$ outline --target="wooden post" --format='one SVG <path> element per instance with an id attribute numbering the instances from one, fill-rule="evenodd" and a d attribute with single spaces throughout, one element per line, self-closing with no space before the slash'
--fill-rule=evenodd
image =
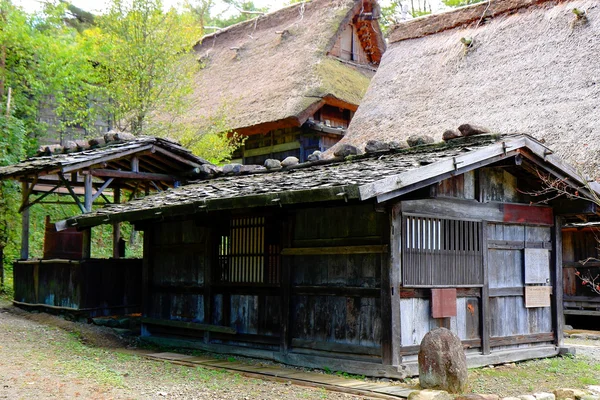
<path id="1" fill-rule="evenodd" d="M 113 250 L 113 258 L 120 258 L 119 244 L 121 237 L 120 229 L 121 225 L 118 221 L 112 224 Z M 113 204 L 120 204 L 120 188 L 117 184 L 113 189 Z"/>
<path id="2" fill-rule="evenodd" d="M 153 229 L 145 229 L 143 237 L 143 257 L 142 280 L 142 317 L 149 317 L 152 309 L 150 286 L 151 285 L 150 278 L 152 274 L 151 267 L 152 269 L 152 245 L 153 247 L 152 239 Z"/>
<path id="3" fill-rule="evenodd" d="M 92 177 L 91 173 L 84 175 L 84 207 L 86 214 L 92 211 L 93 194 Z M 82 259 L 91 259 L 91 228 L 87 228 L 83 230 L 83 234 Z"/>
<path id="4" fill-rule="evenodd" d="M 389 292 L 389 315 L 391 327 L 390 336 L 390 350 L 384 350 L 384 363 L 386 363 L 386 352 L 389 351 L 390 355 L 389 363 L 392 365 L 400 365 L 402 360 L 400 350 L 402 345 L 401 330 L 401 322 L 400 299 L 399 292 L 401 281 L 401 260 L 402 220 L 400 204 L 396 204 L 392 208 L 390 215 L 390 248 L 389 252 L 390 256 L 389 267 L 389 280 L 388 285 L 390 289 Z M 385 318 L 383 311 L 381 316 Z"/>
<path id="5" fill-rule="evenodd" d="M 489 294 L 489 288 L 488 257 L 487 228 L 487 222 L 483 221 L 482 226 L 482 239 L 481 237 L 483 260 L 483 284 L 481 296 L 481 330 L 482 354 L 487 355 L 491 353 L 490 344 L 490 334 L 491 330 L 490 327 L 491 321 L 490 317 Z"/>
<path id="6" fill-rule="evenodd" d="M 281 255 L 281 299 L 280 330 L 281 339 L 280 340 L 280 352 L 284 355 L 288 353 L 291 341 L 291 331 L 290 327 L 291 319 L 290 315 L 291 303 L 292 276 L 293 260 L 292 256 Z M 293 224 L 294 220 L 292 215 L 288 215 L 283 221 L 282 232 L 283 237 L 281 243 L 281 248 L 291 248 L 293 239 Z"/>
<path id="7" fill-rule="evenodd" d="M 559 216 L 555 216 L 554 233 L 554 241 L 553 245 L 554 249 L 554 275 L 553 284 L 554 296 L 552 296 L 553 321 L 555 336 L 555 342 L 558 347 L 563 346 L 564 314 L 563 293 L 564 289 L 563 280 L 562 241 L 562 232 L 563 218 Z"/>
<path id="8" fill-rule="evenodd" d="M 204 290 L 203 294 L 204 308 L 204 324 L 213 324 L 213 303 L 212 280 L 212 272 L 218 262 L 217 250 L 220 237 L 215 228 L 208 228 L 203 225 L 201 229 L 206 229 L 207 231 L 205 242 L 204 244 L 206 261 L 204 264 Z M 204 341 L 207 345 L 211 340 L 209 331 L 205 331 L 204 336 Z M 227 326 L 230 321 L 223 321 L 223 325 Z M 222 301 L 222 305 L 224 308 L 224 301 Z M 223 299 L 226 297 L 223 294 Z"/>
<path id="9" fill-rule="evenodd" d="M 86 211 L 86 213 L 88 213 L 92 211 L 93 192 L 92 180 L 92 176 L 91 174 L 88 174 L 84 175 L 84 190 L 85 188 L 84 195 L 84 207 Z"/>
<path id="10" fill-rule="evenodd" d="M 82 231 L 83 235 L 82 240 L 82 259 L 90 259 L 91 257 L 91 228 L 87 228 Z"/>
<path id="11" fill-rule="evenodd" d="M 25 207 L 22 211 L 22 220 L 21 255 L 21 260 L 27 260 L 29 255 L 29 238 L 30 220 L 29 207 Z M 29 195 L 29 190 L 27 182 L 22 182 L 22 195 L 23 197 L 22 204 L 25 205 L 27 204 Z"/>

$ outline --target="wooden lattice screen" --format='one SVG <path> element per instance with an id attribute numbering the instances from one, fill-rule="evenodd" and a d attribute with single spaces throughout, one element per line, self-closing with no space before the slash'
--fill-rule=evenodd
<path id="1" fill-rule="evenodd" d="M 231 219 L 228 231 L 220 236 L 218 246 L 218 264 L 217 279 L 224 283 L 253 283 L 274 284 L 279 283 L 280 259 L 280 245 L 271 240 L 273 235 L 269 235 L 271 228 L 265 217 L 240 217 Z"/>
<path id="2" fill-rule="evenodd" d="M 403 220 L 402 261 L 402 277 L 404 286 L 422 287 L 439 286 L 437 287 L 477 286 L 483 284 L 483 250 L 482 223 L 477 221 L 454 220 L 422 216 L 404 215 Z"/>

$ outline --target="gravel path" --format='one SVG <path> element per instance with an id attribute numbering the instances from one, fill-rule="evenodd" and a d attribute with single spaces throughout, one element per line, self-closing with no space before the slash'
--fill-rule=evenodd
<path id="1" fill-rule="evenodd" d="M 597 361 L 600 362 L 600 340 L 594 339 L 596 340 L 577 338 L 564 338 L 564 345 L 568 347 L 574 347 L 576 350 L 576 355 L 585 356 Z M 598 337 L 600 337 L 600 332 L 598 332 Z"/>
<path id="2" fill-rule="evenodd" d="M 131 353 L 124 352 L 126 344 L 108 329 L 72 322 L 45 314 L 29 314 L 3 303 L 0 308 L 0 399 L 157 399 L 216 399 L 231 400 L 268 399 L 323 399 L 346 400 L 363 398 L 317 389 L 307 388 L 289 384 L 248 378 L 231 372 L 189 367 L 152 361 Z"/>

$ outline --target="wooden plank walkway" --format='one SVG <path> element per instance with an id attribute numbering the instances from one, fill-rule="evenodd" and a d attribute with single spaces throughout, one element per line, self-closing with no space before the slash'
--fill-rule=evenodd
<path id="1" fill-rule="evenodd" d="M 406 398 L 415 390 L 404 386 L 366 381 L 313 372 L 306 372 L 274 366 L 256 366 L 237 361 L 230 361 L 206 357 L 200 357 L 168 352 L 145 354 L 147 358 L 171 362 L 184 365 L 223 369 L 235 371 L 245 376 L 262 379 L 274 380 L 284 382 L 291 382 L 298 385 L 319 388 L 371 398 L 390 399 Z"/>

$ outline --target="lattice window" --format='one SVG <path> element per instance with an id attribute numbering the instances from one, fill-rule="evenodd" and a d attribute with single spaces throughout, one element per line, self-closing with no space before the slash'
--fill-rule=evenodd
<path id="1" fill-rule="evenodd" d="M 272 226 L 268 225 L 265 217 L 240 217 L 231 219 L 227 230 L 219 236 L 218 250 L 218 263 L 217 280 L 223 283 L 267 283 L 272 284 L 279 283 L 280 259 L 280 247 L 272 233 Z"/>
<path id="2" fill-rule="evenodd" d="M 482 223 L 477 221 L 453 220 L 421 216 L 403 215 L 402 265 L 402 276 L 404 286 L 424 287 L 437 286 L 475 286 L 483 284 L 483 252 Z"/>

